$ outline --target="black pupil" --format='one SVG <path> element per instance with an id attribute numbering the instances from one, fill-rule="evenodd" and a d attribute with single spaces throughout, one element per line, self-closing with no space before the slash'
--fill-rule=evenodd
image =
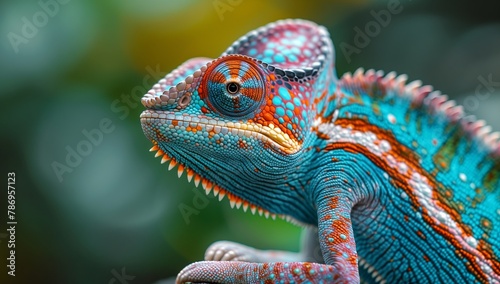
<path id="1" fill-rule="evenodd" d="M 231 94 L 235 94 L 239 91 L 240 87 L 239 84 L 238 84 L 234 82 L 231 82 L 226 85 L 226 87 L 227 91 Z"/>

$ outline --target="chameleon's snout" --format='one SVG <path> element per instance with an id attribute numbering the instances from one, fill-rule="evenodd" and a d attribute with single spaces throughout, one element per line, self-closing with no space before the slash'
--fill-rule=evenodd
<path id="1" fill-rule="evenodd" d="M 167 79 L 163 79 L 144 95 L 141 102 L 145 108 L 157 110 L 180 110 L 185 108 L 191 103 L 192 88 L 200 79 L 202 74 L 201 70 L 196 70 L 193 74 L 188 76 L 182 81 L 173 86 L 169 87 L 165 85 Z"/>
<path id="2" fill-rule="evenodd" d="M 152 94 L 150 93 L 145 94 L 141 100 L 141 102 L 146 108 L 151 109 L 172 110 L 176 109 L 179 110 L 183 109 L 188 106 L 191 101 L 191 93 L 183 89 L 179 90 L 177 87 L 173 87 L 161 93 L 156 93 Z M 180 82 L 183 83 L 181 87 L 185 86 L 185 82 Z"/>

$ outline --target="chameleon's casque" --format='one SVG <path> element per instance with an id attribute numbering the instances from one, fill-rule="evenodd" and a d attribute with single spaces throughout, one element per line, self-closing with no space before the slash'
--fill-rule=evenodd
<path id="1" fill-rule="evenodd" d="M 332 282 L 405 283 L 411 282 L 434 283 L 500 283 L 500 134 L 491 132 L 485 123 L 464 115 L 461 107 L 418 81 L 407 83 L 406 76 L 363 70 L 337 78 L 334 63 L 334 51 L 328 32 L 321 26 L 302 20 L 286 20 L 270 24 L 249 33 L 238 40 L 217 59 L 197 58 L 189 60 L 157 83 L 141 100 L 146 109 L 141 115 L 141 124 L 146 135 L 154 144 L 152 150 L 173 168 L 178 165 L 179 178 L 185 171 L 189 180 L 202 184 L 207 194 L 212 192 L 221 199 L 227 195 L 231 206 L 273 217 L 277 215 L 295 223 L 308 225 L 302 253 L 261 251 L 231 242 L 217 242 L 207 250 L 204 261 L 189 265 L 178 275 L 177 282 L 246 283 L 328 283 Z"/>

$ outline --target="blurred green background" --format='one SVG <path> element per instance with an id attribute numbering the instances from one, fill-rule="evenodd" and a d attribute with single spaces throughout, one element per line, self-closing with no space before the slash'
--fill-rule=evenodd
<path id="1" fill-rule="evenodd" d="M 0 253 L 0 283 L 151 283 L 174 276 L 187 264 L 202 259 L 205 248 L 214 241 L 224 239 L 241 242 L 257 248 L 298 250 L 300 229 L 281 220 L 274 221 L 230 209 L 227 199 L 220 203 L 213 198 L 202 199 L 199 190 L 187 182 L 185 176 L 180 179 L 148 151 L 152 144 L 143 136 L 138 116 L 143 109 L 138 99 L 153 83 L 189 58 L 199 56 L 217 57 L 236 39 L 252 29 L 282 18 L 304 18 L 326 25 L 336 46 L 338 75 L 364 67 L 409 74 L 410 80 L 419 79 L 452 96 L 471 113 L 487 120 L 495 130 L 500 130 L 500 16 L 496 1 L 367 1 L 331 1 L 197 0 L 169 1 L 165 0 L 123 1 L 42 0 L 38 1 L 3 1 L 0 5 L 1 38 L 0 55 L 0 108 L 2 173 L 16 172 L 16 278 L 7 275 L 6 192 L 1 193 Z M 388 4 L 398 6 L 400 11 L 374 30 L 366 43 L 351 54 L 339 46 L 355 46 L 357 28 L 364 30 Z M 79 160 L 73 157 L 70 165 L 65 169 L 67 154 L 78 147 L 87 154 Z M 187 206 L 194 211 L 187 218 L 178 210 Z M 95 134 L 103 122 L 108 133 Z M 85 131 L 93 133 L 94 144 L 84 135 Z M 58 164 L 59 176 L 53 169 Z M 483 81 L 494 82 L 485 87 Z"/>

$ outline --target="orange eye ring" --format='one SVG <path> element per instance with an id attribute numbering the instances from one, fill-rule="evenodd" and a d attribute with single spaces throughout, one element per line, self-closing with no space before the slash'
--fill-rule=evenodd
<path id="1" fill-rule="evenodd" d="M 232 117 L 241 117 L 250 114 L 260 107 L 264 99 L 266 91 L 265 79 L 262 68 L 253 59 L 238 55 L 230 55 L 221 58 L 209 66 L 204 74 L 199 88 L 200 96 L 212 110 L 221 114 Z"/>

